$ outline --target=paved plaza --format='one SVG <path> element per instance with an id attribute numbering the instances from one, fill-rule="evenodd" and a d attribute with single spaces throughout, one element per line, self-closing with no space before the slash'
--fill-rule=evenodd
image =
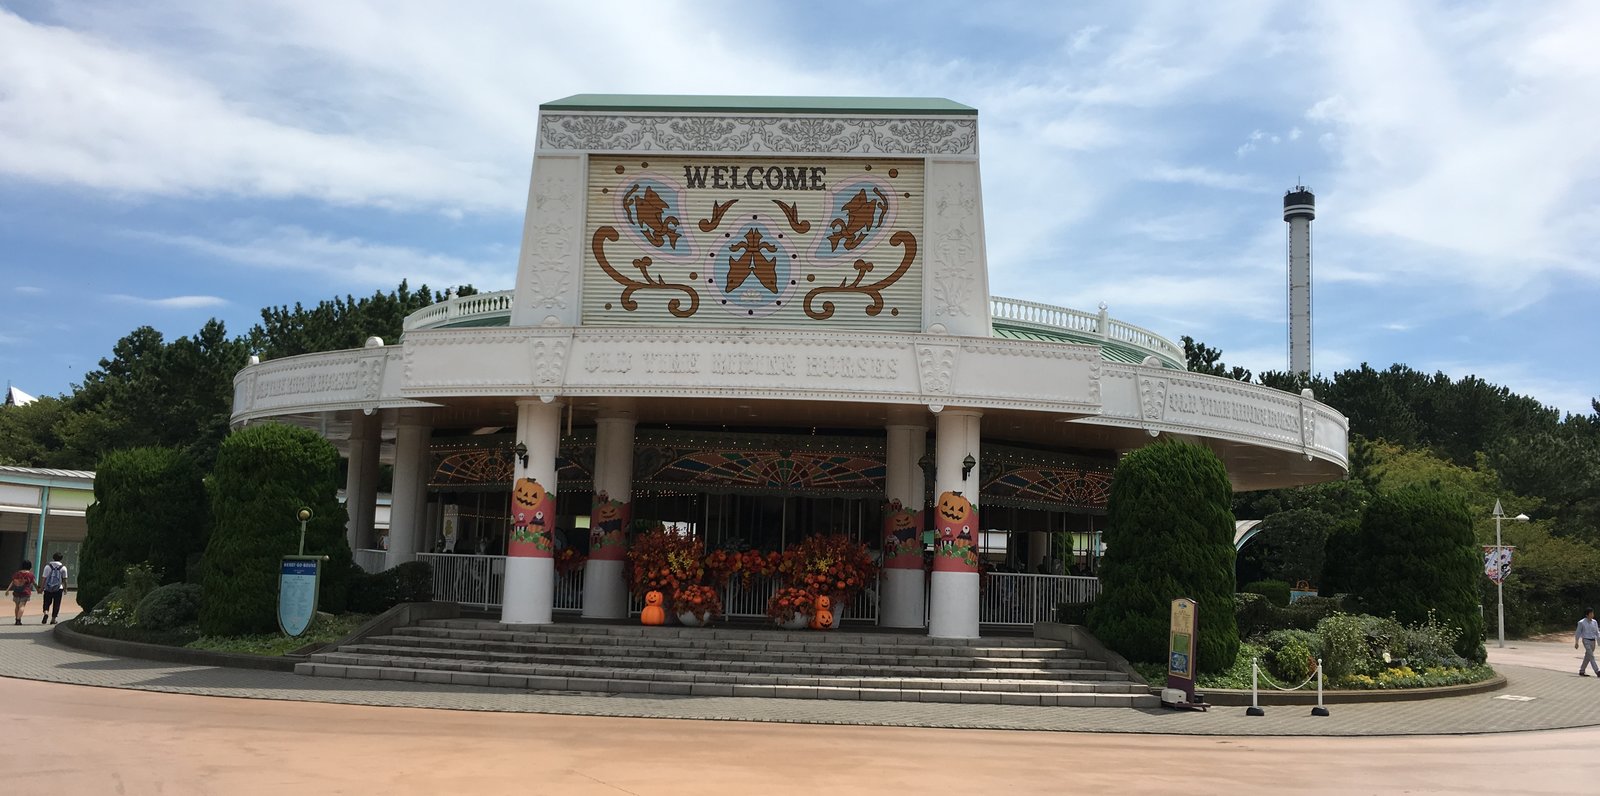
<path id="1" fill-rule="evenodd" d="M 1203 714 L 1153 709 L 1076 708 L 709 697 L 546 693 L 451 685 L 314 678 L 285 673 L 172 664 L 108 656 L 65 647 L 54 640 L 47 625 L 0 626 L 0 675 L 56 683 L 237 698 L 511 713 L 909 727 L 1203 735 L 1302 735 L 1353 736 L 1473 734 L 1600 726 L 1600 680 L 1575 676 L 1577 658 L 1568 642 L 1517 642 L 1504 651 L 1491 648 L 1491 660 L 1508 679 L 1507 688 L 1484 694 L 1421 701 L 1333 705 L 1330 717 L 1311 717 L 1306 707 L 1269 707 L 1265 717 L 1246 717 L 1242 708 L 1218 706 Z"/>

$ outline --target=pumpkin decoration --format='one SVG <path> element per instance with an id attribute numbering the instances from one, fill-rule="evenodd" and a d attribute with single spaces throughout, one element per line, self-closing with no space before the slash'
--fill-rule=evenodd
<path id="1" fill-rule="evenodd" d="M 935 571 L 949 571 L 976 572 L 978 565 L 977 548 L 978 520 L 976 507 L 959 492 L 948 491 L 941 494 L 935 508 L 935 517 L 938 530 L 938 546 L 935 557 Z"/>
<path id="2" fill-rule="evenodd" d="M 666 616 L 663 604 L 663 595 L 661 591 L 651 590 L 646 593 L 645 598 L 646 604 L 641 613 L 641 622 L 645 625 L 664 625 L 666 621 Z"/>
<path id="3" fill-rule="evenodd" d="M 920 568 L 922 564 L 922 547 L 920 529 L 920 514 L 906 509 L 897 498 L 885 506 L 883 550 L 883 558 L 886 566 L 901 568 Z"/>
<path id="4" fill-rule="evenodd" d="M 813 618 L 810 624 L 811 629 L 820 630 L 833 629 L 834 615 L 831 609 L 832 601 L 828 595 L 818 595 L 815 601 Z"/>
<path id="5" fill-rule="evenodd" d="M 555 498 L 535 478 L 518 478 L 513 487 L 511 504 L 512 536 L 509 554 L 513 556 L 551 557 L 554 553 L 551 534 L 555 521 Z"/>

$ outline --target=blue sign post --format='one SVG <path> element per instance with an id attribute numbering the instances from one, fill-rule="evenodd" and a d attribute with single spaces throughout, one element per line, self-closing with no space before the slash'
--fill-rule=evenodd
<path id="1" fill-rule="evenodd" d="M 315 616 L 318 604 L 321 556 L 283 556 L 280 568 L 278 609 L 277 616 L 280 629 L 293 638 L 303 634 L 310 625 Z"/>

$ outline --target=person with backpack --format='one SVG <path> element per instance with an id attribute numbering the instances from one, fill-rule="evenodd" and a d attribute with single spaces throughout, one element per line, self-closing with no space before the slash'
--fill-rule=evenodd
<path id="1" fill-rule="evenodd" d="M 35 579 L 31 561 L 23 560 L 20 569 L 14 573 L 6 589 L 11 593 L 14 602 L 15 624 L 21 625 L 25 607 L 29 600 L 35 584 Z"/>
<path id="2" fill-rule="evenodd" d="M 43 596 L 43 605 L 44 615 L 40 623 L 55 624 L 61 607 L 68 571 L 62 560 L 63 556 L 59 551 L 53 554 L 52 561 L 45 565 L 39 575 L 40 586 Z"/>

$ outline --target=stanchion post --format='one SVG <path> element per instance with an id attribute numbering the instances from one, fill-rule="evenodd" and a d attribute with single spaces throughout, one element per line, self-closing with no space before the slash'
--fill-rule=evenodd
<path id="1" fill-rule="evenodd" d="M 1257 678 L 1258 678 L 1258 659 L 1252 658 L 1252 701 L 1250 706 L 1246 711 L 1246 716 L 1264 716 L 1264 710 L 1259 706 Z"/>
<path id="2" fill-rule="evenodd" d="M 1323 674 L 1322 659 L 1317 659 L 1316 663 L 1317 667 L 1316 671 L 1317 683 L 1317 705 L 1311 710 L 1311 715 L 1316 716 L 1328 716 L 1329 712 L 1323 703 Z"/>

